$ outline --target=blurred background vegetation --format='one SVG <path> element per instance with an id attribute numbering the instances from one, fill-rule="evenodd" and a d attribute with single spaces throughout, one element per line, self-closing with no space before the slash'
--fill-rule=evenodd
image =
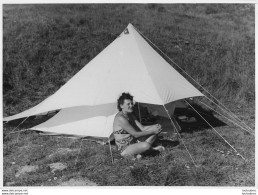
<path id="1" fill-rule="evenodd" d="M 57 4 L 7 5 L 3 6 L 3 104 L 5 116 L 15 114 L 36 105 L 57 90 L 107 46 L 131 23 L 190 75 L 222 102 L 229 101 L 233 102 L 237 105 L 254 104 L 255 94 L 255 13 L 254 4 Z"/>

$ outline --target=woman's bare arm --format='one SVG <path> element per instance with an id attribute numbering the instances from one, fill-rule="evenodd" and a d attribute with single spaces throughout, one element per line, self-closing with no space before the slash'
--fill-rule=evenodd
<path id="1" fill-rule="evenodd" d="M 160 130 L 157 128 L 151 128 L 147 131 L 136 131 L 131 125 L 128 121 L 128 120 L 121 116 L 117 118 L 119 126 L 130 134 L 136 138 L 142 137 L 143 136 L 155 134 L 159 133 Z"/>
<path id="2" fill-rule="evenodd" d="M 161 126 L 162 125 L 158 124 L 147 126 L 142 125 L 138 120 L 135 120 L 135 124 L 138 126 L 141 131 L 148 131 L 153 129 L 157 129 L 157 128 L 161 130 Z"/>

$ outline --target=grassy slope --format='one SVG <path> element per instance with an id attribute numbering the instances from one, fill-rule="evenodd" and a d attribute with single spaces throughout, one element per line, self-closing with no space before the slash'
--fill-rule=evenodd
<path id="1" fill-rule="evenodd" d="M 131 5 L 122 5 L 25 5 L 3 5 L 4 24 L 3 51 L 3 97 L 4 115 L 14 114 L 35 105 L 53 93 L 121 33 L 126 26 L 130 22 L 162 50 L 213 94 L 222 101 L 250 126 L 254 127 L 254 7 L 249 5 Z M 47 158 L 58 148 L 79 148 L 80 141 L 38 136 L 34 133 L 22 133 L 16 143 L 17 135 L 4 136 L 4 165 L 5 169 L 4 182 L 16 181 L 15 185 L 58 185 L 59 181 L 78 176 L 86 176 L 102 185 L 238 185 L 254 185 L 254 138 L 234 127 L 217 128 L 237 149 L 247 157 L 248 161 L 244 162 L 232 153 L 224 157 L 218 150 L 230 150 L 211 130 L 182 134 L 196 161 L 202 166 L 197 169 L 193 168 L 190 160 L 182 146 L 167 150 L 163 155 L 137 162 L 118 161 L 116 166 L 111 165 L 107 147 L 84 142 L 77 165 L 75 166 L 75 153 L 51 158 Z M 55 173 L 59 179 L 48 183 L 48 179 L 54 177 L 46 165 L 51 162 L 61 162 L 68 163 L 68 167 L 65 171 Z M 38 172 L 26 175 L 22 178 L 15 178 L 14 173 L 21 166 L 26 164 L 41 165 Z M 192 167 L 191 171 L 186 170 L 185 165 Z M 11 128 L 5 128 L 4 133 L 10 132 Z M 13 166 L 10 162 L 17 162 Z"/>

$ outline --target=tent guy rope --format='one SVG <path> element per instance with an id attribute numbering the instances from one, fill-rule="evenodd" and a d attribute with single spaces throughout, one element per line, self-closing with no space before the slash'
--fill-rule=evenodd
<path id="1" fill-rule="evenodd" d="M 16 129 L 26 121 L 29 117 L 29 116 L 25 118 L 19 125 L 14 128 L 12 132 L 14 132 L 15 128 Z M 17 140 L 16 140 L 18 143 L 20 135 L 20 130 L 18 133 Z"/>
<path id="2" fill-rule="evenodd" d="M 217 130 L 213 127 L 212 128 L 212 124 L 211 126 L 210 123 L 199 114 L 198 111 L 197 111 L 193 108 L 191 104 L 190 104 L 185 100 L 186 103 L 200 116 L 213 130 L 227 143 L 236 153 L 236 155 L 240 156 L 243 160 L 247 160 L 231 145 Z"/>
<path id="3" fill-rule="evenodd" d="M 193 158 L 185 144 L 177 129 L 175 124 L 174 124 L 172 119 L 170 115 L 169 114 L 168 110 L 166 108 L 164 104 L 163 106 L 171 122 L 172 126 L 174 126 L 174 127 L 176 131 L 178 136 L 182 142 L 184 146 L 186 149 L 186 150 L 190 157 L 192 161 L 196 168 L 197 166 Z"/>
<path id="4" fill-rule="evenodd" d="M 139 114 L 140 124 L 141 122 L 141 116 L 140 107 L 140 103 L 138 101 L 138 108 Z"/>
<path id="5" fill-rule="evenodd" d="M 255 136 L 253 131 L 252 133 L 251 131 L 244 128 L 240 125 L 238 124 L 234 121 L 228 118 L 224 115 L 218 112 L 211 107 L 204 103 L 205 102 L 200 101 L 198 101 L 204 105 L 218 114 L 222 116 L 237 126 L 238 126 L 245 131 L 246 131 L 252 135 Z"/>
<path id="6" fill-rule="evenodd" d="M 231 111 L 228 111 L 220 106 L 220 105 L 217 104 L 212 100 L 206 96 L 205 96 L 207 99 L 217 106 L 223 111 L 227 113 L 231 118 L 239 122 L 240 124 L 241 122 L 243 126 L 242 127 L 244 126 L 251 131 L 255 131 L 247 125 L 236 116 L 235 118 L 234 115 Z"/>
<path id="7" fill-rule="evenodd" d="M 29 117 L 29 116 L 25 118 L 22 122 L 18 124 L 19 125 L 15 127 L 12 132 L 15 132 L 16 129 L 26 121 Z"/>

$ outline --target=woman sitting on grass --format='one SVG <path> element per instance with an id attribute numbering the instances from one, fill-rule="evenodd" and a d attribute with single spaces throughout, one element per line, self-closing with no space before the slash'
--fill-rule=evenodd
<path id="1" fill-rule="evenodd" d="M 157 124 L 149 126 L 143 126 L 136 118 L 132 113 L 133 111 L 133 97 L 128 93 L 123 93 L 117 101 L 117 106 L 119 111 L 115 117 L 113 126 L 113 130 L 116 144 L 122 156 L 127 157 L 135 157 L 137 154 L 137 158 L 141 158 L 140 154 L 149 150 L 152 149 L 160 151 L 164 151 L 164 147 L 160 146 L 153 148 L 151 146 L 157 137 L 157 135 L 162 129 L 161 125 Z M 148 137 L 144 141 L 140 142 L 136 140 L 141 137 Z M 140 129 L 137 131 L 138 127 Z"/>

